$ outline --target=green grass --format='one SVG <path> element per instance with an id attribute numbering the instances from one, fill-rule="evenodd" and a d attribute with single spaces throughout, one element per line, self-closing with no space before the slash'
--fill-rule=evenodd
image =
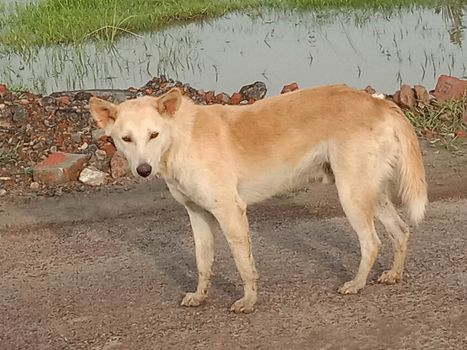
<path id="1" fill-rule="evenodd" d="M 442 102 L 434 102 L 428 106 L 406 111 L 406 116 L 420 135 L 427 138 L 432 144 L 439 144 L 449 149 L 457 149 L 458 133 L 467 131 L 467 126 L 463 121 L 464 110 L 467 110 L 467 96 L 462 99 Z M 461 140 L 465 141 L 465 138 Z"/>
<path id="2" fill-rule="evenodd" d="M 19 160 L 19 155 L 18 151 L 20 146 L 20 143 L 17 144 L 9 148 L 3 149 L 5 148 L 0 148 L 0 165 L 4 165 L 8 163 L 13 163 Z"/>
<path id="3" fill-rule="evenodd" d="M 317 0 L 163 0 L 39 0 L 37 4 L 17 5 L 13 8 L 0 7 L 0 43 L 7 47 L 24 50 L 28 47 L 64 43 L 79 43 L 89 39 L 112 41 L 121 35 L 156 30 L 171 24 L 200 19 L 211 18 L 235 11 L 255 11 L 262 8 L 305 9 L 344 8 L 383 8 L 390 9 L 417 5 L 433 7 L 441 5 L 451 4 L 460 6 L 464 0 Z"/>

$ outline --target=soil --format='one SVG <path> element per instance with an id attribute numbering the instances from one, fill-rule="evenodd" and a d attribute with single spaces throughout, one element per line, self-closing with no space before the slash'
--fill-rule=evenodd
<path id="1" fill-rule="evenodd" d="M 375 283 L 377 277 L 390 263 L 392 257 L 390 245 L 382 229 L 378 227 L 383 248 L 370 276 L 368 286 L 357 296 L 338 295 L 336 289 L 355 274 L 359 260 L 359 248 L 356 236 L 341 213 L 334 186 L 311 185 L 308 189 L 277 197 L 250 208 L 249 213 L 254 253 L 260 274 L 258 311 L 249 315 L 237 315 L 228 311 L 231 304 L 242 295 L 241 284 L 226 243 L 222 237 L 218 238 L 214 277 L 208 301 L 197 309 L 178 306 L 184 293 L 195 289 L 197 274 L 190 226 L 185 210 L 173 200 L 161 181 L 139 182 L 131 180 L 120 186 L 107 187 L 87 193 L 74 192 L 50 197 L 39 197 L 35 194 L 1 197 L 0 207 L 0 342 L 2 350 L 19 349 L 360 349 L 467 349 L 467 243 L 465 233 L 467 222 L 467 154 L 449 152 L 423 144 L 431 201 L 426 220 L 412 233 L 405 278 L 399 285 L 385 286 Z"/>

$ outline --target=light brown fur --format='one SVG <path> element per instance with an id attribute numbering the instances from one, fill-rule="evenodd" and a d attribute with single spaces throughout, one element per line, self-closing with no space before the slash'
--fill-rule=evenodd
<path id="1" fill-rule="evenodd" d="M 338 292 L 345 294 L 356 293 L 365 286 L 368 274 L 377 256 L 380 243 L 374 227 L 374 216 L 381 221 L 392 238 L 394 249 L 394 264 L 378 280 L 383 283 L 395 283 L 401 279 L 407 249 L 408 227 L 398 215 L 391 201 L 390 184 L 396 182 L 402 202 L 406 205 L 410 219 L 416 224 L 422 220 L 427 202 L 425 175 L 417 138 L 400 109 L 391 102 L 376 98 L 341 84 L 313 89 L 305 89 L 266 99 L 247 106 L 197 106 L 175 89 L 158 98 L 146 97 L 125 102 L 117 106 L 105 101 L 94 98 L 90 101 L 91 112 L 101 128 L 114 138 L 118 149 L 124 152 L 135 175 L 149 176 L 158 175 L 164 178 L 174 198 L 186 207 L 193 228 L 199 277 L 197 291 L 186 295 L 181 304 L 188 306 L 196 306 L 203 302 L 207 295 L 214 253 L 213 233 L 220 227 L 228 242 L 244 284 L 245 296 L 232 305 L 232 310 L 238 312 L 252 312 L 257 299 L 256 286 L 257 274 L 251 248 L 246 210 L 248 205 L 289 189 L 300 186 L 314 179 L 336 183 L 341 203 L 347 217 L 359 237 L 362 257 L 356 277 L 342 286 Z"/>

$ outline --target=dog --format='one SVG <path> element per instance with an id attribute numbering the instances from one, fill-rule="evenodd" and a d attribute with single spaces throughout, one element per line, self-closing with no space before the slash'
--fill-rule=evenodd
<path id="1" fill-rule="evenodd" d="M 173 197 L 187 209 L 194 237 L 198 280 L 196 291 L 185 295 L 181 303 L 185 306 L 198 306 L 207 298 L 214 256 L 214 233 L 219 227 L 225 235 L 244 285 L 244 296 L 232 305 L 231 311 L 248 313 L 254 310 L 257 299 L 256 283 L 258 276 L 252 252 L 247 215 L 247 205 L 263 200 L 281 192 L 301 186 L 316 179 L 335 183 L 341 205 L 352 227 L 357 233 L 361 249 L 361 260 L 355 277 L 339 288 L 340 294 L 355 294 L 364 287 L 381 243 L 375 230 L 374 216 L 383 224 L 393 243 L 394 255 L 393 265 L 378 278 L 381 283 L 394 284 L 402 278 L 409 234 L 409 227 L 399 216 L 392 202 L 393 195 L 398 196 L 406 208 L 409 219 L 416 225 L 423 219 L 428 200 L 424 166 L 417 137 L 400 108 L 392 102 L 375 98 L 365 92 L 342 85 L 331 85 L 323 87 L 304 89 L 264 99 L 246 106 L 216 105 L 197 105 L 176 88 L 158 97 L 148 96 L 126 101 L 117 105 L 95 97 L 90 99 L 90 111 L 98 126 L 113 138 L 117 149 L 124 153 L 134 176 L 146 178 L 157 176 L 164 179 Z"/>

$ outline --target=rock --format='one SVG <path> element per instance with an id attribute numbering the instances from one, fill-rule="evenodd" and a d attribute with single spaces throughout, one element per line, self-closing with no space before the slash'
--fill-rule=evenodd
<path id="1" fill-rule="evenodd" d="M 24 107 L 20 106 L 15 106 L 13 109 L 13 121 L 16 122 L 21 122 L 25 120 L 29 115 L 29 114 L 28 110 Z"/>
<path id="2" fill-rule="evenodd" d="M 48 106 L 53 105 L 56 103 L 55 98 L 50 96 L 44 96 L 46 97 L 42 97 L 39 101 L 39 105 L 44 107 Z"/>
<path id="3" fill-rule="evenodd" d="M 81 171 L 90 157 L 90 155 L 65 153 L 61 152 L 57 152 L 49 155 L 45 160 L 41 162 L 33 168 L 33 178 L 35 182 L 50 184 L 60 184 L 77 180 Z"/>
<path id="4" fill-rule="evenodd" d="M 92 94 L 88 92 L 84 91 L 80 91 L 76 93 L 74 97 L 75 100 L 84 101 L 88 101 L 92 96 Z"/>
<path id="5" fill-rule="evenodd" d="M 235 105 L 239 105 L 242 100 L 242 95 L 240 93 L 236 92 L 234 93 L 233 93 L 230 99 L 230 104 Z"/>
<path id="6" fill-rule="evenodd" d="M 282 88 L 281 93 L 282 94 L 289 92 L 291 92 L 297 90 L 299 88 L 297 83 L 293 83 L 286 85 Z"/>
<path id="7" fill-rule="evenodd" d="M 37 182 L 33 182 L 30 184 L 30 188 L 33 190 L 38 190 L 40 188 L 40 184 Z"/>
<path id="8" fill-rule="evenodd" d="M 95 155 L 92 160 L 92 165 L 93 165 L 98 169 L 105 172 L 108 172 L 110 167 L 110 156 L 109 158 L 104 150 L 96 150 L 94 154 Z"/>
<path id="9" fill-rule="evenodd" d="M 61 107 L 66 107 L 70 105 L 71 101 L 70 102 L 70 97 L 66 95 L 64 95 L 57 98 L 58 104 Z"/>
<path id="10" fill-rule="evenodd" d="M 131 174 L 131 172 L 129 168 L 128 162 L 122 152 L 117 151 L 112 157 L 110 162 L 111 174 L 113 178 L 118 178 L 126 176 Z"/>
<path id="11" fill-rule="evenodd" d="M 215 98 L 216 102 L 222 104 L 229 104 L 230 100 L 230 98 L 228 94 L 224 93 L 219 93 Z"/>
<path id="12" fill-rule="evenodd" d="M 376 90 L 371 86 L 369 85 L 367 86 L 362 90 L 366 92 L 367 92 L 367 93 L 372 95 L 376 93 Z"/>
<path id="13" fill-rule="evenodd" d="M 257 100 L 263 99 L 267 92 L 267 89 L 265 83 L 258 81 L 254 83 L 249 85 L 244 86 L 240 89 L 240 93 L 242 96 L 244 100 L 248 100 L 252 99 Z"/>
<path id="14" fill-rule="evenodd" d="M 467 80 L 462 80 L 451 76 L 441 75 L 438 79 L 433 95 L 440 101 L 444 101 L 454 99 L 458 99 L 467 94 Z"/>
<path id="15" fill-rule="evenodd" d="M 71 134 L 71 140 L 75 143 L 80 143 L 81 141 L 81 133 L 78 132 L 76 133 Z"/>
<path id="16" fill-rule="evenodd" d="M 400 101 L 400 105 L 405 108 L 411 109 L 415 107 L 416 105 L 415 93 L 413 89 L 408 85 L 405 84 L 401 86 L 399 99 Z"/>
<path id="17" fill-rule="evenodd" d="M 103 137 L 107 136 L 105 134 L 105 133 L 104 129 L 95 129 L 91 131 L 92 139 L 95 143 L 96 142 Z"/>
<path id="18" fill-rule="evenodd" d="M 8 192 L 4 189 L 0 189 L 0 197 L 5 196 L 7 193 Z"/>
<path id="19" fill-rule="evenodd" d="M 428 106 L 430 102 L 430 96 L 428 92 L 424 86 L 420 85 L 416 85 L 414 86 L 415 96 L 419 106 L 420 107 Z"/>
<path id="20" fill-rule="evenodd" d="M 79 176 L 79 181 L 85 184 L 92 186 L 100 186 L 104 184 L 107 175 L 106 173 L 101 171 L 96 168 L 91 166 L 92 167 L 87 167 L 82 170 Z"/>

